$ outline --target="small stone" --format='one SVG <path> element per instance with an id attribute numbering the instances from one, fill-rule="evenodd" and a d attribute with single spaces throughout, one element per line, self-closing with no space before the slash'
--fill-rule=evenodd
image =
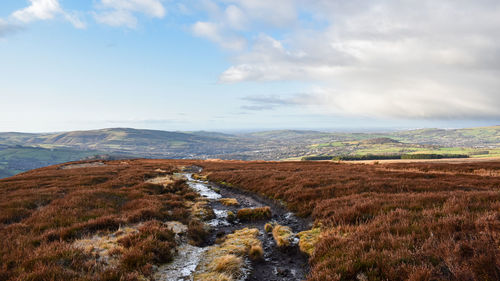
<path id="1" fill-rule="evenodd" d="M 179 222 L 175 221 L 170 221 L 165 223 L 168 229 L 175 233 L 176 234 L 180 234 L 186 232 L 188 228 L 187 226 Z"/>
<path id="2" fill-rule="evenodd" d="M 279 267 L 278 269 L 277 267 L 277 275 L 282 276 L 284 277 L 288 275 L 289 271 L 288 269 Z"/>

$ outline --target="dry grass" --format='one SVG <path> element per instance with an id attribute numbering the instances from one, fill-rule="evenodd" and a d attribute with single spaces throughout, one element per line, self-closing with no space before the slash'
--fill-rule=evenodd
<path id="1" fill-rule="evenodd" d="M 457 164 L 441 163 L 402 163 L 372 165 L 317 162 L 206 162 L 202 164 L 212 181 L 228 183 L 235 187 L 255 192 L 267 197 L 284 202 L 288 208 L 302 216 L 309 216 L 324 226 L 312 252 L 308 245 L 305 249 L 312 253 L 309 281 L 334 280 L 500 280 L 500 178 L 496 175 L 500 170 L 500 162 L 464 163 Z"/>
<path id="2" fill-rule="evenodd" d="M 194 174 L 193 173 L 192 178 L 196 180 L 206 181 L 208 180 L 207 175 Z"/>
<path id="3" fill-rule="evenodd" d="M 244 228 L 226 236 L 220 244 L 209 247 L 202 258 L 196 270 L 194 280 L 214 280 L 215 276 L 223 275 L 228 280 L 236 280 L 241 277 L 243 273 L 243 269 L 245 265 L 244 260 L 245 257 L 258 258 L 263 255 L 262 245 L 260 241 L 257 237 L 259 233 L 258 229 L 252 229 Z"/>
<path id="4" fill-rule="evenodd" d="M 241 268 L 243 264 L 243 262 L 242 258 L 237 256 L 233 254 L 229 254 L 217 258 L 209 265 L 212 266 L 208 269 L 221 273 L 224 273 L 230 276 L 240 276 L 241 274 Z"/>
<path id="5" fill-rule="evenodd" d="M 289 247 L 291 243 L 291 239 L 292 239 L 294 234 L 293 233 L 290 227 L 286 226 L 279 225 L 275 225 L 272 231 L 273 237 L 278 247 L 282 248 L 287 247 Z"/>
<path id="6" fill-rule="evenodd" d="M 124 252 L 124 248 L 119 242 L 119 240 L 128 236 L 139 232 L 137 226 L 130 227 L 121 227 L 115 232 L 109 234 L 103 235 L 95 235 L 90 238 L 81 239 L 77 240 L 72 245 L 83 250 L 85 254 L 91 255 L 96 257 L 99 261 L 103 263 L 103 266 L 117 266 L 119 261 L 119 256 Z"/>
<path id="7" fill-rule="evenodd" d="M 126 163 L 111 160 L 104 165 L 66 169 L 54 166 L 31 171 L 0 181 L 0 280 L 137 280 L 151 276 L 153 265 L 168 261 L 175 246 L 174 234 L 161 221 L 178 221 L 188 226 L 188 234 L 192 240 L 203 241 L 206 234 L 195 216 L 191 216 L 191 208 L 198 198 L 183 181 L 176 180 L 166 185 L 146 181 L 173 174 L 178 166 L 201 165 L 210 180 L 221 182 L 283 202 L 290 210 L 323 224 L 318 241 L 307 238 L 305 249 L 312 253 L 310 280 L 500 280 L 500 162 L 464 163 L 419 163 L 366 165 L 342 164 L 327 162 L 260 162 L 161 160 L 131 160 Z M 245 260 L 258 243 L 258 229 L 245 229 L 229 235 L 209 252 L 205 263 L 224 255 L 234 255 Z M 137 232 L 119 238 L 119 247 L 108 252 L 116 261 L 116 269 L 95 258 L 98 251 L 75 247 L 75 241 L 108 236 L 118 231 L 120 227 L 140 225 Z M 227 274 L 200 270 L 198 277 L 207 274 L 205 280 L 233 280 L 237 278 Z M 264 217 L 270 217 L 270 213 L 263 211 Z M 253 219 L 250 215 L 242 217 Z"/>
<path id="8" fill-rule="evenodd" d="M 270 223 L 266 223 L 264 227 L 265 232 L 269 233 L 272 232 L 273 228 L 273 225 Z"/>
<path id="9" fill-rule="evenodd" d="M 253 245 L 252 245 L 248 253 L 248 254 L 250 258 L 251 259 L 255 261 L 258 260 L 262 260 L 264 252 L 264 251 L 261 245 L 259 244 L 255 244 Z"/>
<path id="10" fill-rule="evenodd" d="M 232 211 L 228 211 L 227 214 L 227 221 L 229 222 L 233 222 L 235 221 L 237 217 L 236 216 Z"/>
<path id="11" fill-rule="evenodd" d="M 199 199 L 191 208 L 191 213 L 196 217 L 201 220 L 205 221 L 213 219 L 216 217 L 214 212 L 212 208 L 209 205 L 209 201 L 205 199 Z"/>
<path id="12" fill-rule="evenodd" d="M 0 180 L 0 280 L 135 280 L 152 275 L 152 265 L 163 263 L 171 259 L 171 254 L 175 249 L 174 234 L 159 221 L 177 220 L 187 225 L 191 219 L 190 210 L 185 205 L 186 200 L 193 200 L 193 193 L 183 181 L 175 180 L 162 184 L 155 184 L 149 180 L 161 177 L 169 177 L 183 161 L 144 160 L 132 160 L 125 164 L 119 161 L 110 161 L 102 165 L 81 165 L 71 169 L 58 169 L 63 165 L 48 167 L 31 171 L 9 178 Z M 140 224 L 134 233 L 123 232 L 127 225 L 134 226 Z M 85 162 L 76 162 L 77 166 Z"/>
<path id="13" fill-rule="evenodd" d="M 314 252 L 315 248 L 316 245 L 319 240 L 321 233 L 321 227 L 317 227 L 310 230 L 306 231 L 299 232 L 297 235 L 299 238 L 299 248 L 302 252 L 307 254 L 310 256 L 312 256 Z"/>
<path id="14" fill-rule="evenodd" d="M 238 210 L 237 214 L 237 218 L 242 221 L 254 221 L 259 220 L 270 219 L 272 216 L 270 207 L 266 206 L 266 207 L 249 208 L 245 208 Z"/>
<path id="15" fill-rule="evenodd" d="M 219 203 L 220 201 L 223 205 L 228 206 L 238 206 L 239 204 L 239 203 L 236 198 L 221 198 L 220 200 L 219 198 Z"/>

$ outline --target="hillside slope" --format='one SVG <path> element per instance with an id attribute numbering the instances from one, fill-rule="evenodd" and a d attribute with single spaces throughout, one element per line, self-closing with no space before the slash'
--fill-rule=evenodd
<path id="1" fill-rule="evenodd" d="M 94 153 L 146 158 L 185 158 L 208 159 L 213 158 L 247 160 L 267 160 L 300 159 L 305 156 L 315 156 L 376 155 L 419 153 L 447 155 L 456 154 L 478 157 L 500 156 L 500 126 L 450 130 L 436 129 L 427 129 L 381 133 L 338 133 L 297 130 L 284 130 L 239 134 L 227 134 L 203 131 L 187 132 L 175 132 L 121 128 L 114 128 L 98 130 L 40 134 L 8 133 L 0 133 L 0 176 L 12 175 L 17 172 L 39 167 L 43 164 L 56 164 L 65 161 L 82 159 L 82 154 L 88 155 Z M 53 161 L 45 161 L 46 156 L 41 156 L 32 148 L 61 149 L 73 152 L 73 157 L 60 159 L 59 150 L 45 150 L 46 153 L 54 152 Z M 2 150 L 18 145 L 17 150 L 39 165 L 26 165 L 25 156 L 18 158 L 14 155 L 2 158 L 2 154 L 12 154 Z M 7 169 L 6 166 L 17 167 Z"/>

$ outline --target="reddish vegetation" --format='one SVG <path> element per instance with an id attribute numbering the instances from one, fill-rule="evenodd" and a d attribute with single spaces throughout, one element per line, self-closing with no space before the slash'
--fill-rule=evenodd
<path id="1" fill-rule="evenodd" d="M 268 197 L 284 201 L 290 209 L 304 216 L 309 216 L 324 224 L 327 231 L 321 238 L 311 259 L 312 270 L 309 280 L 457 280 L 500 280 L 500 179 L 497 175 L 500 171 L 500 163 L 433 164 L 423 163 L 376 165 L 339 164 L 327 162 L 247 162 L 208 162 L 202 164 L 211 180 L 223 182 L 262 194 Z"/>
<path id="2" fill-rule="evenodd" d="M 364 165 L 323 162 L 270 162 L 139 160 L 131 160 L 126 162 L 112 161 L 100 166 L 74 169 L 60 169 L 56 166 L 39 169 L 0 181 L 0 280 L 134 280 L 152 273 L 152 265 L 169 261 L 175 246 L 173 235 L 160 221 L 177 220 L 189 225 L 188 234 L 193 242 L 203 244 L 205 234 L 201 225 L 192 220 L 185 202 L 197 197 L 182 181 L 173 182 L 167 187 L 145 182 L 150 178 L 174 172 L 181 165 L 197 164 L 205 168 L 204 172 L 213 181 L 225 182 L 236 187 L 256 192 L 284 203 L 291 210 L 322 223 L 324 231 L 310 259 L 312 270 L 308 280 L 500 280 L 500 162 L 453 164 L 439 164 L 421 163 Z M 71 245 L 75 240 L 101 232 L 116 231 L 120 225 L 142 223 L 139 231 L 119 240 L 123 248 L 116 267 L 105 267 L 92 256 Z"/>
<path id="3" fill-rule="evenodd" d="M 71 169 L 60 169 L 56 166 L 35 170 L 0 181 L 0 280 L 68 280 L 72 279 L 85 280 L 133 280 L 151 274 L 151 265 L 168 261 L 171 257 L 171 251 L 175 249 L 174 235 L 158 221 L 175 220 L 188 224 L 190 219 L 188 209 L 184 203 L 186 199 L 193 199 L 193 194 L 183 181 L 178 181 L 165 188 L 160 185 L 145 183 L 147 179 L 172 172 L 177 169 L 175 165 L 185 163 L 181 161 L 135 160 L 124 162 L 114 161 L 98 167 Z M 107 269 L 93 257 L 76 248 L 71 246 L 74 240 L 101 232 L 116 231 L 120 225 L 140 223 L 145 222 L 139 229 L 139 233 L 122 240 L 124 248 L 118 267 Z"/>

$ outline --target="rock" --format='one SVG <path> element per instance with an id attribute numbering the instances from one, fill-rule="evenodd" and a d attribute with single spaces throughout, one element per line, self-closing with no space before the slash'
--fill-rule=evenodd
<path id="1" fill-rule="evenodd" d="M 186 232 L 188 228 L 187 226 L 177 221 L 170 221 L 165 223 L 168 229 L 175 233 L 176 234 L 181 234 Z"/>
<path id="2" fill-rule="evenodd" d="M 289 270 L 285 268 L 278 267 L 276 270 L 277 271 L 277 275 L 280 276 L 284 277 L 288 276 L 289 272 Z"/>

